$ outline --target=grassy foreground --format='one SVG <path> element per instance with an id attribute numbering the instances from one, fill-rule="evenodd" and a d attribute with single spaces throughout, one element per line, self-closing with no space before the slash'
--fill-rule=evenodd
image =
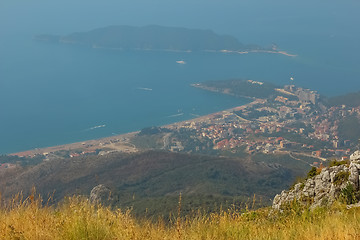
<path id="1" fill-rule="evenodd" d="M 91 204 L 85 199 L 78 197 L 72 197 L 67 199 L 60 205 L 56 207 L 42 206 L 41 201 L 30 197 L 25 200 L 14 200 L 6 206 L 1 206 L 0 215 L 0 239 L 26 239 L 43 240 L 72 239 L 76 240 L 87 239 L 107 239 L 111 240 L 120 239 L 213 239 L 320 239 L 360 239 L 360 209 L 354 209 L 346 210 L 345 206 L 338 204 L 330 209 L 318 209 L 314 211 L 302 211 L 294 205 L 284 213 L 270 214 L 271 209 L 265 208 L 254 211 L 237 212 L 231 210 L 213 214 L 204 214 L 199 212 L 184 218 L 174 216 L 170 223 L 160 220 L 156 222 L 145 219 L 136 219 L 132 216 L 130 211 L 112 210 L 108 208 Z"/>

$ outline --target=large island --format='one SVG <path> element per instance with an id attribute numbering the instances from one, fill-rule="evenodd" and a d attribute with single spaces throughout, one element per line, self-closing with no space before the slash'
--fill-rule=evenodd
<path id="1" fill-rule="evenodd" d="M 77 32 L 64 36 L 60 36 L 44 34 L 35 36 L 37 40 L 59 43 L 81 45 L 94 48 L 101 48 L 123 50 L 140 50 L 163 51 L 179 51 L 186 52 L 201 51 L 244 54 L 251 52 L 280 53 L 289 56 L 296 56 L 279 50 L 274 46 L 267 48 L 252 44 L 244 44 L 234 37 L 229 35 L 219 35 L 210 30 L 191 29 L 176 27 L 168 27 L 153 25 L 143 27 L 123 26 L 112 26 L 100 28 L 85 32 Z"/>

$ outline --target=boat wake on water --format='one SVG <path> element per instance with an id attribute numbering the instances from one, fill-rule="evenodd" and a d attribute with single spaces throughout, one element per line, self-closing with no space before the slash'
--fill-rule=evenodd
<path id="1" fill-rule="evenodd" d="M 185 114 L 183 113 L 178 113 L 180 114 L 176 114 L 168 116 L 167 115 L 168 118 L 181 116 Z"/>
<path id="2" fill-rule="evenodd" d="M 85 129 L 85 131 L 89 131 L 94 130 L 99 128 L 103 128 L 107 126 L 105 125 L 97 125 L 99 126 L 90 127 L 92 128 Z"/>
<path id="3" fill-rule="evenodd" d="M 139 90 L 150 91 L 154 90 L 150 88 L 141 87 L 136 88 Z"/>

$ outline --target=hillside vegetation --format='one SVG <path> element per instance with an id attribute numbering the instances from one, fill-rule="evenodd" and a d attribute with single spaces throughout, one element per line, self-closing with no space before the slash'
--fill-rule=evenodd
<path id="1" fill-rule="evenodd" d="M 227 210 L 211 214 L 205 214 L 199 211 L 185 217 L 178 217 L 181 210 L 181 201 L 179 201 L 178 214 L 173 215 L 170 221 L 151 221 L 145 218 L 137 219 L 133 217 L 131 211 L 123 211 L 119 209 L 111 209 L 91 204 L 87 199 L 76 197 L 68 198 L 56 208 L 46 206 L 42 207 L 41 201 L 36 199 L 34 195 L 30 195 L 25 201 L 13 200 L 9 206 L 1 206 L 0 211 L 0 239 L 55 240 L 61 239 L 72 240 L 86 239 L 93 240 L 119 239 L 123 240 L 130 239 L 146 240 L 157 239 L 162 240 L 167 239 L 171 240 L 178 239 L 225 239 L 271 239 L 275 240 L 288 239 L 335 239 L 358 239 L 360 235 L 360 208 L 347 210 L 340 203 L 329 209 L 318 209 L 311 211 L 300 209 L 296 203 L 292 204 L 284 213 L 273 212 L 268 208 L 252 211 L 248 209 L 242 212 Z"/>
<path id="2" fill-rule="evenodd" d="M 349 93 L 344 95 L 332 97 L 327 99 L 326 103 L 329 107 L 333 106 L 346 105 L 350 107 L 356 107 L 360 105 L 360 92 L 355 92 L 353 93 Z"/>
<path id="3" fill-rule="evenodd" d="M 8 199 L 22 190 L 25 196 L 30 193 L 30 189 L 34 186 L 41 195 L 45 197 L 52 195 L 55 203 L 67 196 L 75 194 L 88 196 L 92 188 L 100 184 L 104 184 L 110 188 L 114 196 L 115 205 L 125 208 L 133 208 L 136 215 L 160 215 L 167 216 L 176 205 L 179 194 L 183 193 L 183 200 L 186 205 L 183 212 L 188 212 L 192 209 L 203 208 L 212 211 L 219 209 L 221 205 L 225 207 L 243 202 L 255 195 L 258 199 L 262 199 L 260 205 L 269 205 L 274 195 L 283 189 L 289 187 L 301 170 L 297 170 L 296 166 L 290 166 L 292 162 L 286 165 L 288 155 L 284 161 L 284 165 L 272 163 L 266 163 L 245 158 L 197 155 L 150 151 L 135 154 L 114 153 L 103 156 L 90 156 L 48 161 L 32 167 L 26 167 L 0 172 L 0 190 L 2 197 Z"/>
<path id="4" fill-rule="evenodd" d="M 352 141 L 353 142 L 357 142 L 359 141 L 360 131 L 360 120 L 355 116 L 357 115 L 350 115 L 340 120 L 339 125 L 339 136 L 343 139 L 348 139 Z"/>
<path id="5" fill-rule="evenodd" d="M 239 97 L 264 98 L 268 98 L 273 95 L 280 94 L 275 90 L 277 86 L 271 83 L 265 82 L 251 82 L 251 80 L 237 79 L 229 79 L 231 80 L 208 81 L 200 83 L 193 86 L 203 88 L 207 90 L 219 92 L 233 95 Z"/>

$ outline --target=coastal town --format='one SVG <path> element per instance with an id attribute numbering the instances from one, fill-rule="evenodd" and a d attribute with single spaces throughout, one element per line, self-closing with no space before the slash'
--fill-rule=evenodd
<path id="1" fill-rule="evenodd" d="M 358 143 L 346 138 L 343 134 L 339 132 L 339 126 L 342 120 L 352 117 L 356 119 L 360 113 L 360 107 L 347 107 L 346 105 L 327 107 L 320 101 L 320 96 L 317 92 L 297 87 L 293 85 L 288 85 L 281 89 L 275 89 L 282 94 L 268 99 L 257 99 L 247 105 L 212 115 L 205 121 L 190 121 L 170 128 L 178 131 L 182 129 L 194 130 L 198 139 L 203 139 L 210 140 L 212 149 L 221 150 L 230 150 L 234 152 L 240 149 L 244 149 L 247 153 L 252 154 L 259 152 L 267 154 L 286 152 L 293 152 L 313 157 L 320 161 L 313 163 L 316 165 L 330 158 L 342 159 L 346 160 L 352 148 Z M 182 148 L 174 148 L 179 151 L 182 151 Z M 170 150 L 175 151 L 171 147 Z"/>
<path id="2" fill-rule="evenodd" d="M 152 149 L 180 152 L 208 154 L 218 154 L 222 152 L 227 152 L 231 154 L 245 153 L 251 155 L 259 153 L 266 154 L 288 154 L 296 160 L 296 156 L 303 156 L 312 159 L 309 165 L 318 166 L 328 159 L 339 159 L 346 160 L 353 149 L 357 146 L 358 142 L 345 134 L 342 122 L 346 119 L 357 119 L 360 114 L 360 107 L 350 107 L 345 105 L 333 106 L 326 106 L 317 92 L 292 85 L 287 85 L 281 88 L 276 88 L 275 93 L 266 98 L 254 98 L 248 104 L 197 118 L 160 127 L 147 128 L 137 132 L 95 140 L 82 142 L 12 154 L 10 156 L 33 158 L 37 156 L 42 156 L 44 161 L 56 158 L 69 158 L 87 155 L 104 155 L 114 152 L 121 152 L 130 153 Z M 247 80 L 247 84 L 261 86 L 262 82 Z M 11 163 L 5 163 L 4 168 L 11 168 Z M 195 85 L 198 87 L 210 90 L 206 87 Z"/>

